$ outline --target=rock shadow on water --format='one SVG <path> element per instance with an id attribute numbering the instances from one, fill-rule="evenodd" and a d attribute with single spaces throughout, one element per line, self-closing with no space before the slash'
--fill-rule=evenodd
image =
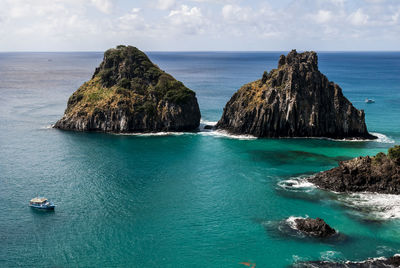
<path id="1" fill-rule="evenodd" d="M 294 223 L 295 219 L 304 219 L 301 217 L 294 217 L 292 216 L 288 218 L 283 220 L 270 220 L 255 219 L 255 221 L 262 225 L 267 234 L 272 237 L 278 239 L 293 239 L 311 243 L 341 244 L 351 242 L 351 239 L 347 236 L 337 231 L 336 234 L 332 235 L 328 237 L 316 237 L 305 233 L 299 230 Z"/>
<path id="2" fill-rule="evenodd" d="M 317 153 L 296 150 L 288 151 L 264 150 L 252 150 L 248 152 L 250 153 L 254 161 L 265 161 L 275 166 L 285 165 L 289 164 L 293 164 L 312 165 L 325 166 L 336 165 L 340 161 L 347 160 L 351 158 L 344 156 L 338 156 L 332 157 Z"/>

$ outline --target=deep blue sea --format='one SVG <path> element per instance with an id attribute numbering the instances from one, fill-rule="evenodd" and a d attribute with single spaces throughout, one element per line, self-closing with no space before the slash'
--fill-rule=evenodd
<path id="1" fill-rule="evenodd" d="M 175 135 L 122 135 L 95 133 L 77 133 L 57 130 L 50 127 L 63 115 L 68 97 L 85 81 L 89 80 L 95 68 L 103 60 L 100 52 L 84 53 L 0 53 L 0 205 L 0 267 L 246 267 L 240 262 L 253 262 L 259 267 L 284 267 L 301 260 L 362 260 L 368 257 L 389 256 L 400 252 L 400 196 L 373 194 L 348 195 L 325 192 L 301 181 L 301 177 L 336 166 L 339 161 L 362 155 L 372 155 L 400 143 L 400 52 L 319 52 L 319 66 L 321 71 L 342 87 L 344 94 L 357 108 L 365 110 L 369 132 L 379 133 L 379 141 L 338 141 L 322 139 L 253 139 L 249 137 L 236 137 L 205 131 Z M 150 52 L 151 60 L 197 93 L 204 124 L 217 121 L 221 115 L 223 107 L 235 91 L 245 83 L 259 79 L 264 71 L 276 67 L 280 55 L 288 52 Z M 289 217 L 322 217 L 342 235 L 338 239 L 321 241 L 308 239 L 287 228 Z M 38 195 L 47 197 L 57 204 L 55 212 L 46 213 L 35 211 L 28 207 L 28 201 Z M 375 99 L 375 104 L 365 104 L 365 98 Z"/>

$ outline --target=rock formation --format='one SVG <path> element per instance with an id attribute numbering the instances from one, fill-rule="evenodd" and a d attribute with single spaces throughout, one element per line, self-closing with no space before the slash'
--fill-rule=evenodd
<path id="1" fill-rule="evenodd" d="M 308 180 L 323 189 L 339 192 L 374 192 L 390 194 L 400 194 L 400 146 L 398 145 L 390 148 L 387 155 L 382 152 L 373 157 L 360 157 L 345 161 L 340 162 L 338 167 L 332 169 L 327 171 L 321 172 L 310 178 Z"/>
<path id="2" fill-rule="evenodd" d="M 195 93 L 151 62 L 145 54 L 133 46 L 118 46 L 117 48 L 107 50 L 104 54 L 104 60 L 95 71 L 92 79 L 85 83 L 70 97 L 63 117 L 55 124 L 54 128 L 82 131 L 127 132 L 189 131 L 196 130 L 200 123 L 200 112 Z"/>
<path id="3" fill-rule="evenodd" d="M 400 255 L 394 255 L 393 257 L 387 258 L 380 258 L 368 259 L 364 261 L 358 262 L 353 262 L 349 261 L 345 262 L 340 262 L 318 261 L 311 261 L 298 263 L 293 265 L 292 267 L 297 268 L 391 268 L 400 267 Z"/>
<path id="4" fill-rule="evenodd" d="M 279 60 L 278 68 L 264 73 L 261 79 L 242 86 L 232 97 L 224 108 L 223 114 L 216 127 L 234 134 L 248 134 L 260 137 L 315 137 L 371 139 L 376 138 L 368 133 L 364 118 L 364 112 L 356 109 L 343 94 L 341 88 L 336 84 L 328 80 L 318 69 L 318 58 L 315 52 L 298 53 L 293 49 L 287 56 L 282 55 Z"/>
<path id="5" fill-rule="evenodd" d="M 336 231 L 332 228 L 322 219 L 318 218 L 314 219 L 310 218 L 297 218 L 294 220 L 297 230 L 298 230 L 303 233 L 310 236 L 318 238 L 326 238 L 332 236 L 336 234 Z"/>

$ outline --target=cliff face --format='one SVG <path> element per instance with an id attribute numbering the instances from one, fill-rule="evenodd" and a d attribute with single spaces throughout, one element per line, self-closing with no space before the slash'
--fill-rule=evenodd
<path id="1" fill-rule="evenodd" d="M 64 116 L 55 124 L 54 128 L 82 131 L 127 132 L 189 131 L 196 130 L 200 122 L 200 112 L 195 93 L 153 64 L 145 54 L 133 46 L 119 46 L 114 49 L 110 49 L 105 52 L 103 61 L 95 71 L 92 79 L 82 85 L 69 99 Z"/>
<path id="2" fill-rule="evenodd" d="M 249 134 L 259 137 L 317 137 L 340 138 L 365 138 L 369 139 L 376 138 L 368 133 L 364 118 L 364 112 L 358 110 L 343 96 L 341 88 L 336 84 L 328 80 L 318 69 L 318 58 L 315 52 L 298 53 L 293 49 L 287 56 L 282 55 L 279 60 L 278 68 L 264 73 L 261 79 L 242 86 L 232 97 L 225 107 L 221 118 L 216 127 L 235 134 Z"/>
<path id="3" fill-rule="evenodd" d="M 368 156 L 355 158 L 347 161 L 340 162 L 339 166 L 330 170 L 319 173 L 308 179 L 311 182 L 321 188 L 337 192 L 374 192 L 392 194 L 400 194 L 400 146 L 396 146 L 388 150 L 388 154 L 380 153 L 373 157 Z"/>

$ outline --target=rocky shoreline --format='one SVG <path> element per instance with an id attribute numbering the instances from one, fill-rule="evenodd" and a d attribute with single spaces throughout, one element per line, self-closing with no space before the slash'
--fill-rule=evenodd
<path id="1" fill-rule="evenodd" d="M 382 152 L 372 157 L 368 156 L 355 158 L 347 161 L 343 161 L 339 163 L 339 166 L 330 170 L 321 172 L 309 178 L 308 181 L 314 184 L 318 187 L 322 189 L 338 192 L 372 192 L 388 194 L 400 194 L 400 146 L 397 145 L 389 149 L 387 154 L 382 153 Z"/>
<path id="2" fill-rule="evenodd" d="M 381 257 L 379 258 L 373 258 L 358 262 L 349 261 L 343 262 L 316 261 L 300 262 L 291 266 L 294 268 L 391 268 L 400 267 L 400 256 L 398 254 L 388 258 Z"/>

